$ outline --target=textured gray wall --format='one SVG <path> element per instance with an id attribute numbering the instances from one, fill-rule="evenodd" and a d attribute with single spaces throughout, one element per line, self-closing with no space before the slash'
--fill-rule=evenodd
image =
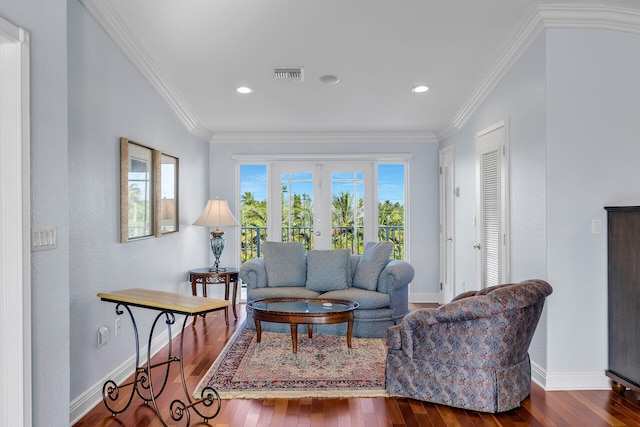
<path id="1" fill-rule="evenodd" d="M 54 425 L 62 426 L 68 424 L 69 374 L 69 231 L 68 225 L 69 203 L 68 199 L 67 64 L 67 51 L 66 0 L 56 0 L 44 2 L 36 0 L 7 0 L 0 3 L 0 15 L 15 25 L 26 29 L 30 34 L 31 184 L 31 226 L 36 227 L 57 226 L 57 249 L 32 253 L 32 334 L 33 426 Z"/>
<path id="2" fill-rule="evenodd" d="M 130 287 L 138 287 L 191 294 L 187 276 L 189 269 L 209 265 L 208 228 L 191 225 L 201 212 L 208 198 L 208 171 L 209 143 L 192 136 L 165 103 L 81 5 L 76 1 L 69 3 L 69 136 L 70 300 L 70 397 L 74 399 L 133 355 L 134 341 L 130 322 L 126 314 L 122 316 L 122 334 L 116 337 L 113 332 L 115 316 L 115 304 L 101 302 L 95 294 Z M 120 167 L 119 140 L 121 136 L 155 148 L 179 158 L 180 232 L 159 237 L 120 243 Z M 142 340 L 146 344 L 146 332 L 152 320 L 150 311 L 134 309 Z M 103 325 L 111 329 L 110 340 L 106 346 L 97 349 L 97 329 Z"/>

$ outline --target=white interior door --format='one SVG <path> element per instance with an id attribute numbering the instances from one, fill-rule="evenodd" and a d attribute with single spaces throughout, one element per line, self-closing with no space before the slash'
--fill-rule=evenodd
<path id="1" fill-rule="evenodd" d="M 477 282 L 480 289 L 506 282 L 508 278 L 508 202 L 507 132 L 506 122 L 501 122 L 476 134 L 476 161 L 477 183 L 476 199 L 477 203 L 476 214 L 476 226 L 477 242 L 474 246 L 477 252 Z"/>
<path id="2" fill-rule="evenodd" d="M 441 302 L 444 303 L 451 301 L 456 294 L 454 273 L 455 268 L 454 245 L 455 247 L 454 231 L 454 147 L 450 146 L 440 150 L 439 156 L 439 213 L 440 223 L 439 227 L 440 261 L 440 270 Z"/>

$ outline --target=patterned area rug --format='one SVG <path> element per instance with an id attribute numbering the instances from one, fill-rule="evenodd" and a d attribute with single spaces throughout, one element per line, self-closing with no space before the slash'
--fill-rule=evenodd
<path id="1" fill-rule="evenodd" d="M 261 344 L 256 345 L 255 330 L 242 327 L 234 335 L 197 387 L 194 394 L 197 399 L 206 385 L 216 389 L 222 399 L 241 398 L 291 398 L 314 397 L 365 397 L 388 396 L 385 389 L 385 371 L 386 347 L 383 339 L 353 338 L 351 355 L 348 350 L 345 336 L 314 335 L 311 342 L 305 334 L 299 333 L 297 355 L 292 354 L 291 334 L 263 332 Z"/>

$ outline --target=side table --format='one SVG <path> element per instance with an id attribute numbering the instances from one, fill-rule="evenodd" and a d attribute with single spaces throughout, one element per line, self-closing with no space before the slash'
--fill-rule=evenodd
<path id="1" fill-rule="evenodd" d="M 189 271 L 189 279 L 191 283 L 192 291 L 193 296 L 197 296 L 197 284 L 202 284 L 202 296 L 207 298 L 207 284 L 225 284 L 225 300 L 229 302 L 230 285 L 233 284 L 232 304 L 232 308 L 235 319 L 237 319 L 236 305 L 238 282 L 238 269 L 228 268 L 224 271 L 209 271 L 209 268 L 196 268 Z M 226 326 L 229 326 L 228 313 L 228 307 L 225 307 L 225 320 Z M 195 317 L 193 324 L 195 325 L 197 317 Z"/>
<path id="2" fill-rule="evenodd" d="M 130 405 L 136 392 L 146 403 L 151 401 L 155 412 L 163 426 L 168 427 L 161 413 L 156 399 L 161 395 L 166 386 L 170 368 L 173 362 L 178 362 L 185 399 L 174 399 L 169 406 L 172 427 L 178 421 L 184 420 L 189 427 L 191 418 L 190 412 L 191 408 L 206 421 L 217 416 L 221 407 L 221 400 L 217 391 L 211 387 L 206 387 L 200 399 L 193 400 L 187 386 L 184 370 L 184 359 L 183 342 L 185 325 L 189 316 L 195 316 L 229 307 L 229 302 L 217 299 L 203 298 L 146 289 L 125 289 L 108 293 L 98 293 L 97 296 L 103 301 L 116 303 L 116 313 L 120 315 L 127 311 L 132 322 L 136 346 L 135 351 L 135 369 L 133 381 L 119 385 L 111 379 L 103 384 L 103 402 L 114 416 L 125 411 Z M 150 329 L 147 348 L 151 349 L 155 328 L 162 323 L 167 324 L 168 338 L 168 356 L 166 360 L 151 365 L 151 352 L 146 351 L 146 363 L 140 365 L 140 344 L 136 320 L 130 307 L 159 311 Z M 179 347 L 179 355 L 175 355 L 172 345 L 172 326 L 176 321 L 176 314 L 185 315 L 180 332 Z M 161 368 L 158 375 L 150 374 L 154 368 Z M 128 387 L 132 387 L 128 397 L 124 390 Z M 157 380 L 162 380 L 159 385 Z"/>

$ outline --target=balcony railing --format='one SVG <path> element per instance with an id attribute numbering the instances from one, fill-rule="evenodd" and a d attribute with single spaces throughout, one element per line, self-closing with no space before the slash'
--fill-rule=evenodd
<path id="1" fill-rule="evenodd" d="M 332 249 L 349 248 L 355 254 L 361 254 L 364 246 L 364 227 L 360 226 L 336 226 L 332 228 Z M 261 244 L 267 240 L 266 233 L 266 227 L 241 227 L 241 258 L 242 262 L 253 258 L 262 257 Z M 394 259 L 404 259 L 404 226 L 378 226 L 378 241 L 389 241 L 394 243 L 394 251 L 391 257 Z M 282 241 L 297 241 L 302 243 L 307 250 L 311 249 L 313 242 L 313 238 L 312 227 L 306 226 L 282 228 Z"/>

